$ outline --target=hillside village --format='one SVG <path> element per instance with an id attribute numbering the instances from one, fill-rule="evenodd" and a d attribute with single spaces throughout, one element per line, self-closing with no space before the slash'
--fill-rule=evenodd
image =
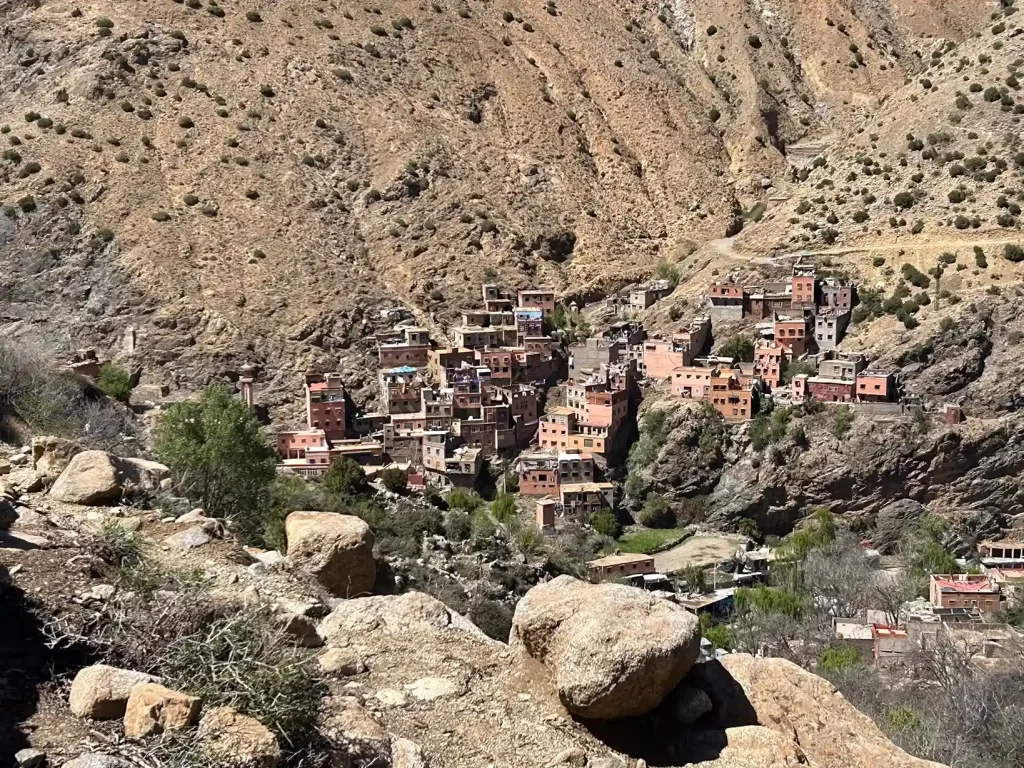
<path id="1" fill-rule="evenodd" d="M 0 767 L 60 768 L 1018 768 L 1024 764 L 1024 316 L 1023 35 L 1019 0 L 724 0 L 509 3 L 388 0 L 361 7 L 336 2 L 39 0 L 0 7 L 0 502 Z"/>

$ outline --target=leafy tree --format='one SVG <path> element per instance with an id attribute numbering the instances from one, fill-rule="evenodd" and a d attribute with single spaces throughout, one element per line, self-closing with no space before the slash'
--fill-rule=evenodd
<path id="1" fill-rule="evenodd" d="M 516 517 L 517 509 L 514 497 L 509 494 L 499 494 L 491 505 L 491 511 L 496 519 L 502 522 L 508 522 Z"/>
<path id="2" fill-rule="evenodd" d="M 133 387 L 130 373 L 122 367 L 109 361 L 103 365 L 95 382 L 103 392 L 113 399 L 128 403 Z"/>
<path id="3" fill-rule="evenodd" d="M 667 500 L 661 494 L 650 494 L 638 515 L 638 522 L 642 525 L 649 528 L 672 528 L 675 524 L 675 517 Z"/>
<path id="4" fill-rule="evenodd" d="M 855 416 L 853 409 L 848 407 L 839 407 L 836 411 L 832 426 L 832 433 L 836 438 L 841 439 L 849 432 L 852 426 Z"/>
<path id="5" fill-rule="evenodd" d="M 779 549 L 779 553 L 788 559 L 803 560 L 812 550 L 822 548 L 832 543 L 836 537 L 836 526 L 834 517 L 830 509 L 822 507 L 816 510 L 809 521 L 803 526 L 790 534 L 783 545 Z"/>
<path id="6" fill-rule="evenodd" d="M 827 673 L 835 673 L 844 671 L 856 665 L 860 660 L 859 654 L 856 648 L 851 646 L 830 646 L 821 653 L 818 662 L 818 666 L 821 671 Z"/>
<path id="7" fill-rule="evenodd" d="M 211 387 L 204 390 L 199 400 L 174 404 L 168 408 L 157 430 L 156 451 L 159 459 L 169 467 L 180 491 L 200 503 L 210 515 L 231 520 L 244 541 L 262 543 L 271 504 L 271 485 L 275 477 L 276 455 L 256 419 L 244 403 L 223 387 Z"/>
<path id="8" fill-rule="evenodd" d="M 621 527 L 615 513 L 608 509 L 601 509 L 591 517 L 591 525 L 596 532 L 602 535 L 617 539 L 621 533 Z"/>
<path id="9" fill-rule="evenodd" d="M 756 521 L 751 518 L 742 518 L 737 525 L 737 531 L 742 535 L 746 536 L 751 539 L 757 541 L 761 540 L 761 533 Z"/>
<path id="10" fill-rule="evenodd" d="M 706 570 L 698 565 L 688 565 L 680 573 L 680 578 L 684 581 L 691 591 L 703 593 L 707 590 L 707 574 Z"/>
<path id="11" fill-rule="evenodd" d="M 347 496 L 355 496 L 369 493 L 369 485 L 363 468 L 355 461 L 346 457 L 340 457 L 332 462 L 321 480 L 324 490 L 332 494 Z"/>
<path id="12" fill-rule="evenodd" d="M 662 260 L 657 266 L 656 273 L 659 279 L 667 280 L 673 287 L 677 286 L 680 280 L 680 272 L 678 266 L 666 260 Z"/>
<path id="13" fill-rule="evenodd" d="M 754 358 L 754 343 L 750 338 L 742 336 L 735 336 L 725 342 L 719 351 L 720 356 L 734 358 L 743 362 L 751 362 Z"/>
<path id="14" fill-rule="evenodd" d="M 808 607 L 805 600 L 799 595 L 783 588 L 764 586 L 750 588 L 736 588 L 734 597 L 737 610 L 743 612 L 757 611 L 769 615 L 774 614 L 781 615 L 794 619 L 799 619 L 804 615 Z"/>
<path id="15" fill-rule="evenodd" d="M 408 474 L 406 470 L 394 467 L 383 470 L 381 474 L 381 481 L 385 488 L 389 491 L 400 494 L 406 492 L 408 485 Z"/>
<path id="16" fill-rule="evenodd" d="M 461 489 L 454 489 L 446 495 L 446 500 L 450 508 L 454 510 L 460 510 L 471 514 L 483 506 L 483 500 L 474 492 Z"/>
<path id="17" fill-rule="evenodd" d="M 781 379 L 780 383 L 785 384 L 789 383 L 798 375 L 805 375 L 812 376 L 816 375 L 816 368 L 811 362 L 793 358 L 783 368 L 781 372 Z"/>

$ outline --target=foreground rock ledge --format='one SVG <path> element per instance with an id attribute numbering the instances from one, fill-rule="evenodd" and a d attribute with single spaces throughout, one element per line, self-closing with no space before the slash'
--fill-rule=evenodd
<path id="1" fill-rule="evenodd" d="M 616 584 L 591 585 L 565 575 L 532 589 L 516 607 L 509 645 L 520 648 L 552 670 L 560 699 L 568 711 L 585 718 L 608 719 L 639 716 L 655 708 L 689 671 L 699 655 L 699 622 L 681 607 L 633 588 Z"/>

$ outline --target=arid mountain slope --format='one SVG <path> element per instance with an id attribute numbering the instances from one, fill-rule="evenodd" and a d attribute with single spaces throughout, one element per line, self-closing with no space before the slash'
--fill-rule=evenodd
<path id="1" fill-rule="evenodd" d="M 129 324 L 139 329 L 141 360 L 163 366 L 154 380 L 214 378 L 250 356 L 286 379 L 305 366 L 333 365 L 373 329 L 365 309 L 400 300 L 429 317 L 465 304 L 491 269 L 507 284 L 548 283 L 576 292 L 646 275 L 657 261 L 722 234 L 737 214 L 785 180 L 787 147 L 852 123 L 917 72 L 930 35 L 959 41 L 983 24 L 994 3 L 908 0 L 652 2 L 520 4 L 389 2 L 366 8 L 329 3 L 100 2 L 85 6 L 56 1 L 4 6 L 0 104 L 8 122 L 0 176 L 3 321 L 62 345 L 95 344 L 112 353 Z"/>

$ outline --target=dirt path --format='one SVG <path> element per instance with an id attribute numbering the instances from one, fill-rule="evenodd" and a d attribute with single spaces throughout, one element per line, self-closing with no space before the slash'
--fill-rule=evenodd
<path id="1" fill-rule="evenodd" d="M 670 549 L 654 555 L 656 572 L 666 574 L 680 570 L 690 565 L 710 566 L 729 559 L 739 550 L 743 548 L 742 539 L 737 537 L 711 536 L 695 536 Z"/>
<path id="2" fill-rule="evenodd" d="M 916 248 L 953 249 L 978 246 L 1000 246 L 1024 243 L 1024 235 L 1011 238 L 963 239 L 936 240 L 925 242 L 911 242 L 898 240 L 890 243 L 858 246 L 838 246 L 820 249 L 793 251 L 773 257 L 753 255 L 736 250 L 735 237 L 718 239 L 707 243 L 718 255 L 728 258 L 756 264 L 774 264 L 781 260 L 808 257 L 894 251 L 911 247 Z"/>

